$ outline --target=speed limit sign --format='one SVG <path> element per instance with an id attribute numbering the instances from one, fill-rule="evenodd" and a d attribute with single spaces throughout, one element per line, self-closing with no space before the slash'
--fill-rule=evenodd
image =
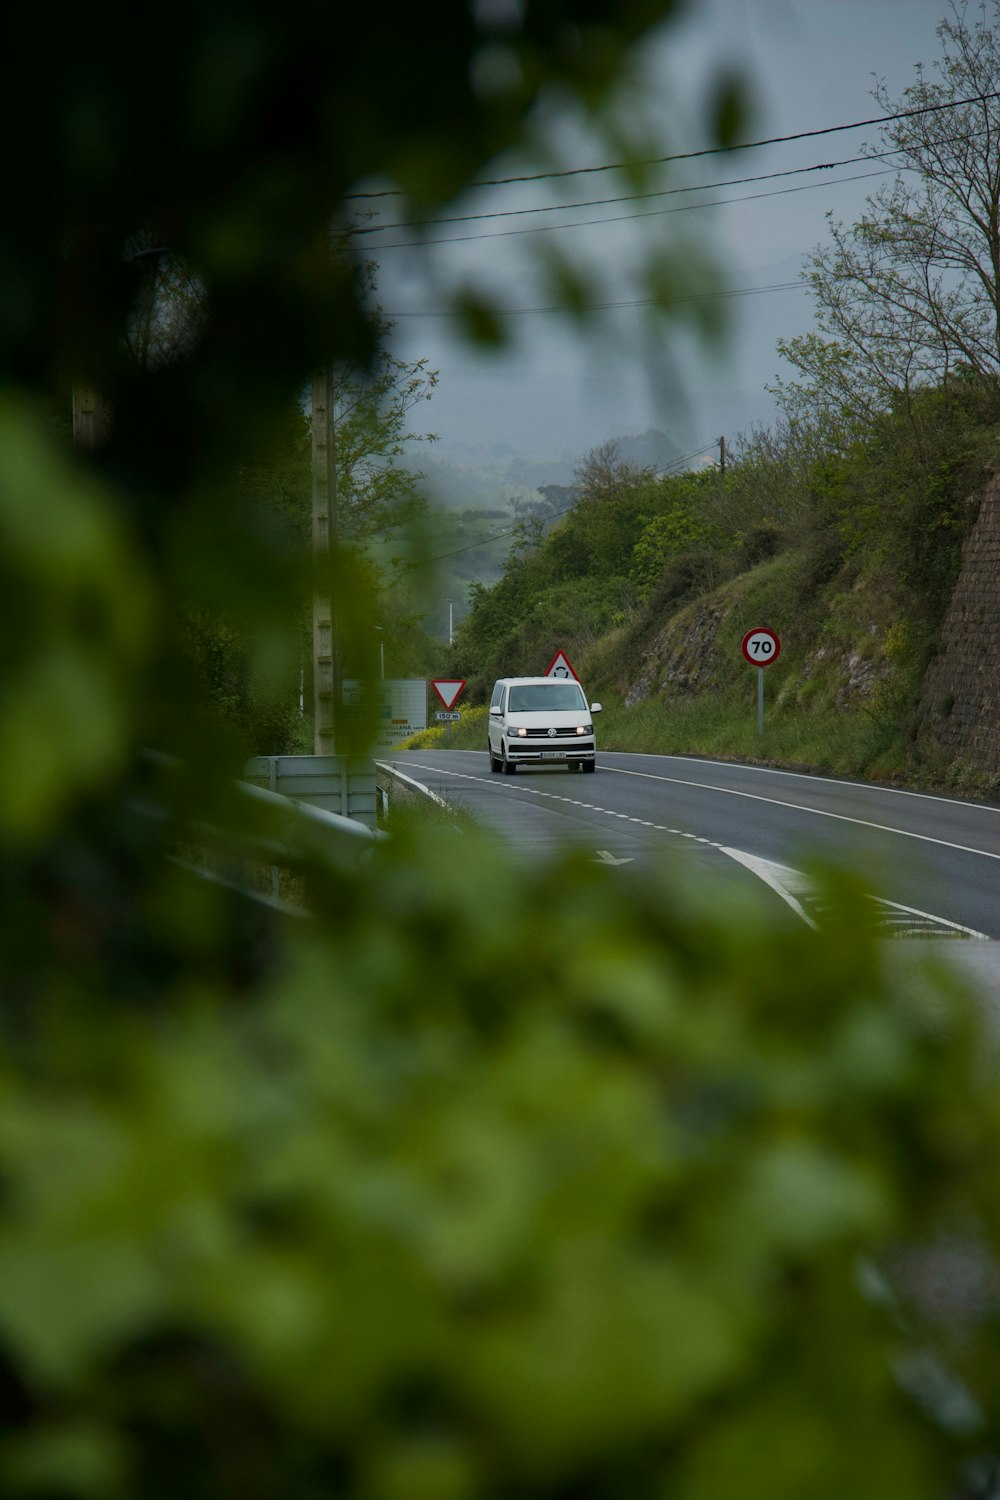
<path id="1" fill-rule="evenodd" d="M 767 628 L 757 628 L 747 633 L 742 640 L 742 652 L 746 660 L 753 665 L 763 667 L 777 659 L 781 649 L 779 639 L 773 631 Z"/>

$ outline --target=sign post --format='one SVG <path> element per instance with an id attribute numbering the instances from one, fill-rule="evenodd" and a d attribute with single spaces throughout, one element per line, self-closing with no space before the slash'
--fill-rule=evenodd
<path id="1" fill-rule="evenodd" d="M 450 749 L 451 739 L 451 722 L 461 720 L 461 712 L 452 711 L 466 684 L 466 679 L 432 679 L 431 685 L 443 705 L 443 711 L 436 712 L 436 721 L 446 721 L 446 744 Z"/>
<path id="2" fill-rule="evenodd" d="M 760 627 L 747 633 L 742 640 L 742 654 L 747 661 L 758 668 L 758 735 L 763 737 L 764 727 L 764 668 L 775 660 L 780 653 L 781 645 L 778 637 L 770 628 Z"/>

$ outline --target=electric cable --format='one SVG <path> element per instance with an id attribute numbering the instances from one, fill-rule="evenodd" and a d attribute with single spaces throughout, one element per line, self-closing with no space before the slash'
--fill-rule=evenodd
<path id="1" fill-rule="evenodd" d="M 675 306 L 702 300 L 733 299 L 789 290 L 806 290 L 806 282 L 798 280 L 757 287 L 722 289 L 709 292 L 693 293 L 672 300 L 670 305 Z M 658 298 L 635 298 L 591 303 L 588 310 L 610 310 L 619 308 L 657 305 Z M 504 308 L 498 309 L 499 314 L 504 317 L 539 314 L 565 313 L 564 305 L 553 304 L 544 306 Z M 386 318 L 393 321 L 409 318 L 450 318 L 455 315 L 451 309 L 425 311 L 389 311 L 384 314 Z"/>
<path id="2" fill-rule="evenodd" d="M 1000 90 L 987 93 L 827 127 L 802 131 L 731 145 L 711 147 L 633 162 L 615 162 L 589 166 L 481 180 L 468 184 L 469 189 L 551 180 L 616 170 L 628 170 L 640 166 L 654 166 L 782 144 L 893 122 L 1000 99 Z M 386 189 L 345 194 L 344 201 L 357 201 L 407 195 L 403 189 Z"/>
<path id="3" fill-rule="evenodd" d="M 391 249 L 411 249 L 433 245 L 473 242 L 498 238 L 555 232 L 584 227 L 591 228 L 613 223 L 677 214 L 705 208 L 725 206 L 811 190 L 823 186 L 839 185 L 891 174 L 891 168 L 871 173 L 863 173 L 828 181 L 813 183 L 730 198 L 650 210 L 643 210 L 633 214 L 613 215 L 591 220 L 495 231 L 479 234 L 426 238 L 379 244 L 372 247 L 376 253 Z"/>
<path id="4" fill-rule="evenodd" d="M 745 185 L 839 168 L 899 155 L 898 149 L 734 179 L 596 199 L 459 215 L 422 220 L 406 220 L 352 227 L 347 231 L 351 236 L 357 237 L 398 229 L 418 229 L 453 224 L 520 217 L 528 215 L 619 204 Z M 953 137 L 953 141 L 964 137 Z"/>

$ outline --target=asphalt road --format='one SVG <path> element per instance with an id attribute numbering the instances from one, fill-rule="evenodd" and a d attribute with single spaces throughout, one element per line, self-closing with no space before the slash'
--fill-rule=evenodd
<path id="1" fill-rule="evenodd" d="M 762 887 L 797 920 L 819 921 L 808 872 L 814 862 L 844 866 L 860 873 L 875 897 L 878 919 L 888 935 L 1000 940 L 1000 804 L 974 803 L 803 774 L 694 758 L 600 752 L 593 776 L 557 767 L 522 768 L 512 777 L 490 774 L 485 751 L 399 752 L 383 759 L 496 832 L 520 857 L 541 858 L 570 843 L 592 851 L 592 857 L 610 865 L 672 859 L 686 872 L 707 874 L 733 885 Z M 1000 981 L 1000 941 L 998 945 L 962 943 L 973 966 L 993 966 Z"/>

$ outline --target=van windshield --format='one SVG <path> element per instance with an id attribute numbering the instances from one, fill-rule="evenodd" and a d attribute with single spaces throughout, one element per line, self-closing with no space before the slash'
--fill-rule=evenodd
<path id="1" fill-rule="evenodd" d="M 579 684 L 562 681 L 549 684 L 524 685 L 511 687 L 509 695 L 508 712 L 547 711 L 572 711 L 587 708 L 586 699 Z"/>

